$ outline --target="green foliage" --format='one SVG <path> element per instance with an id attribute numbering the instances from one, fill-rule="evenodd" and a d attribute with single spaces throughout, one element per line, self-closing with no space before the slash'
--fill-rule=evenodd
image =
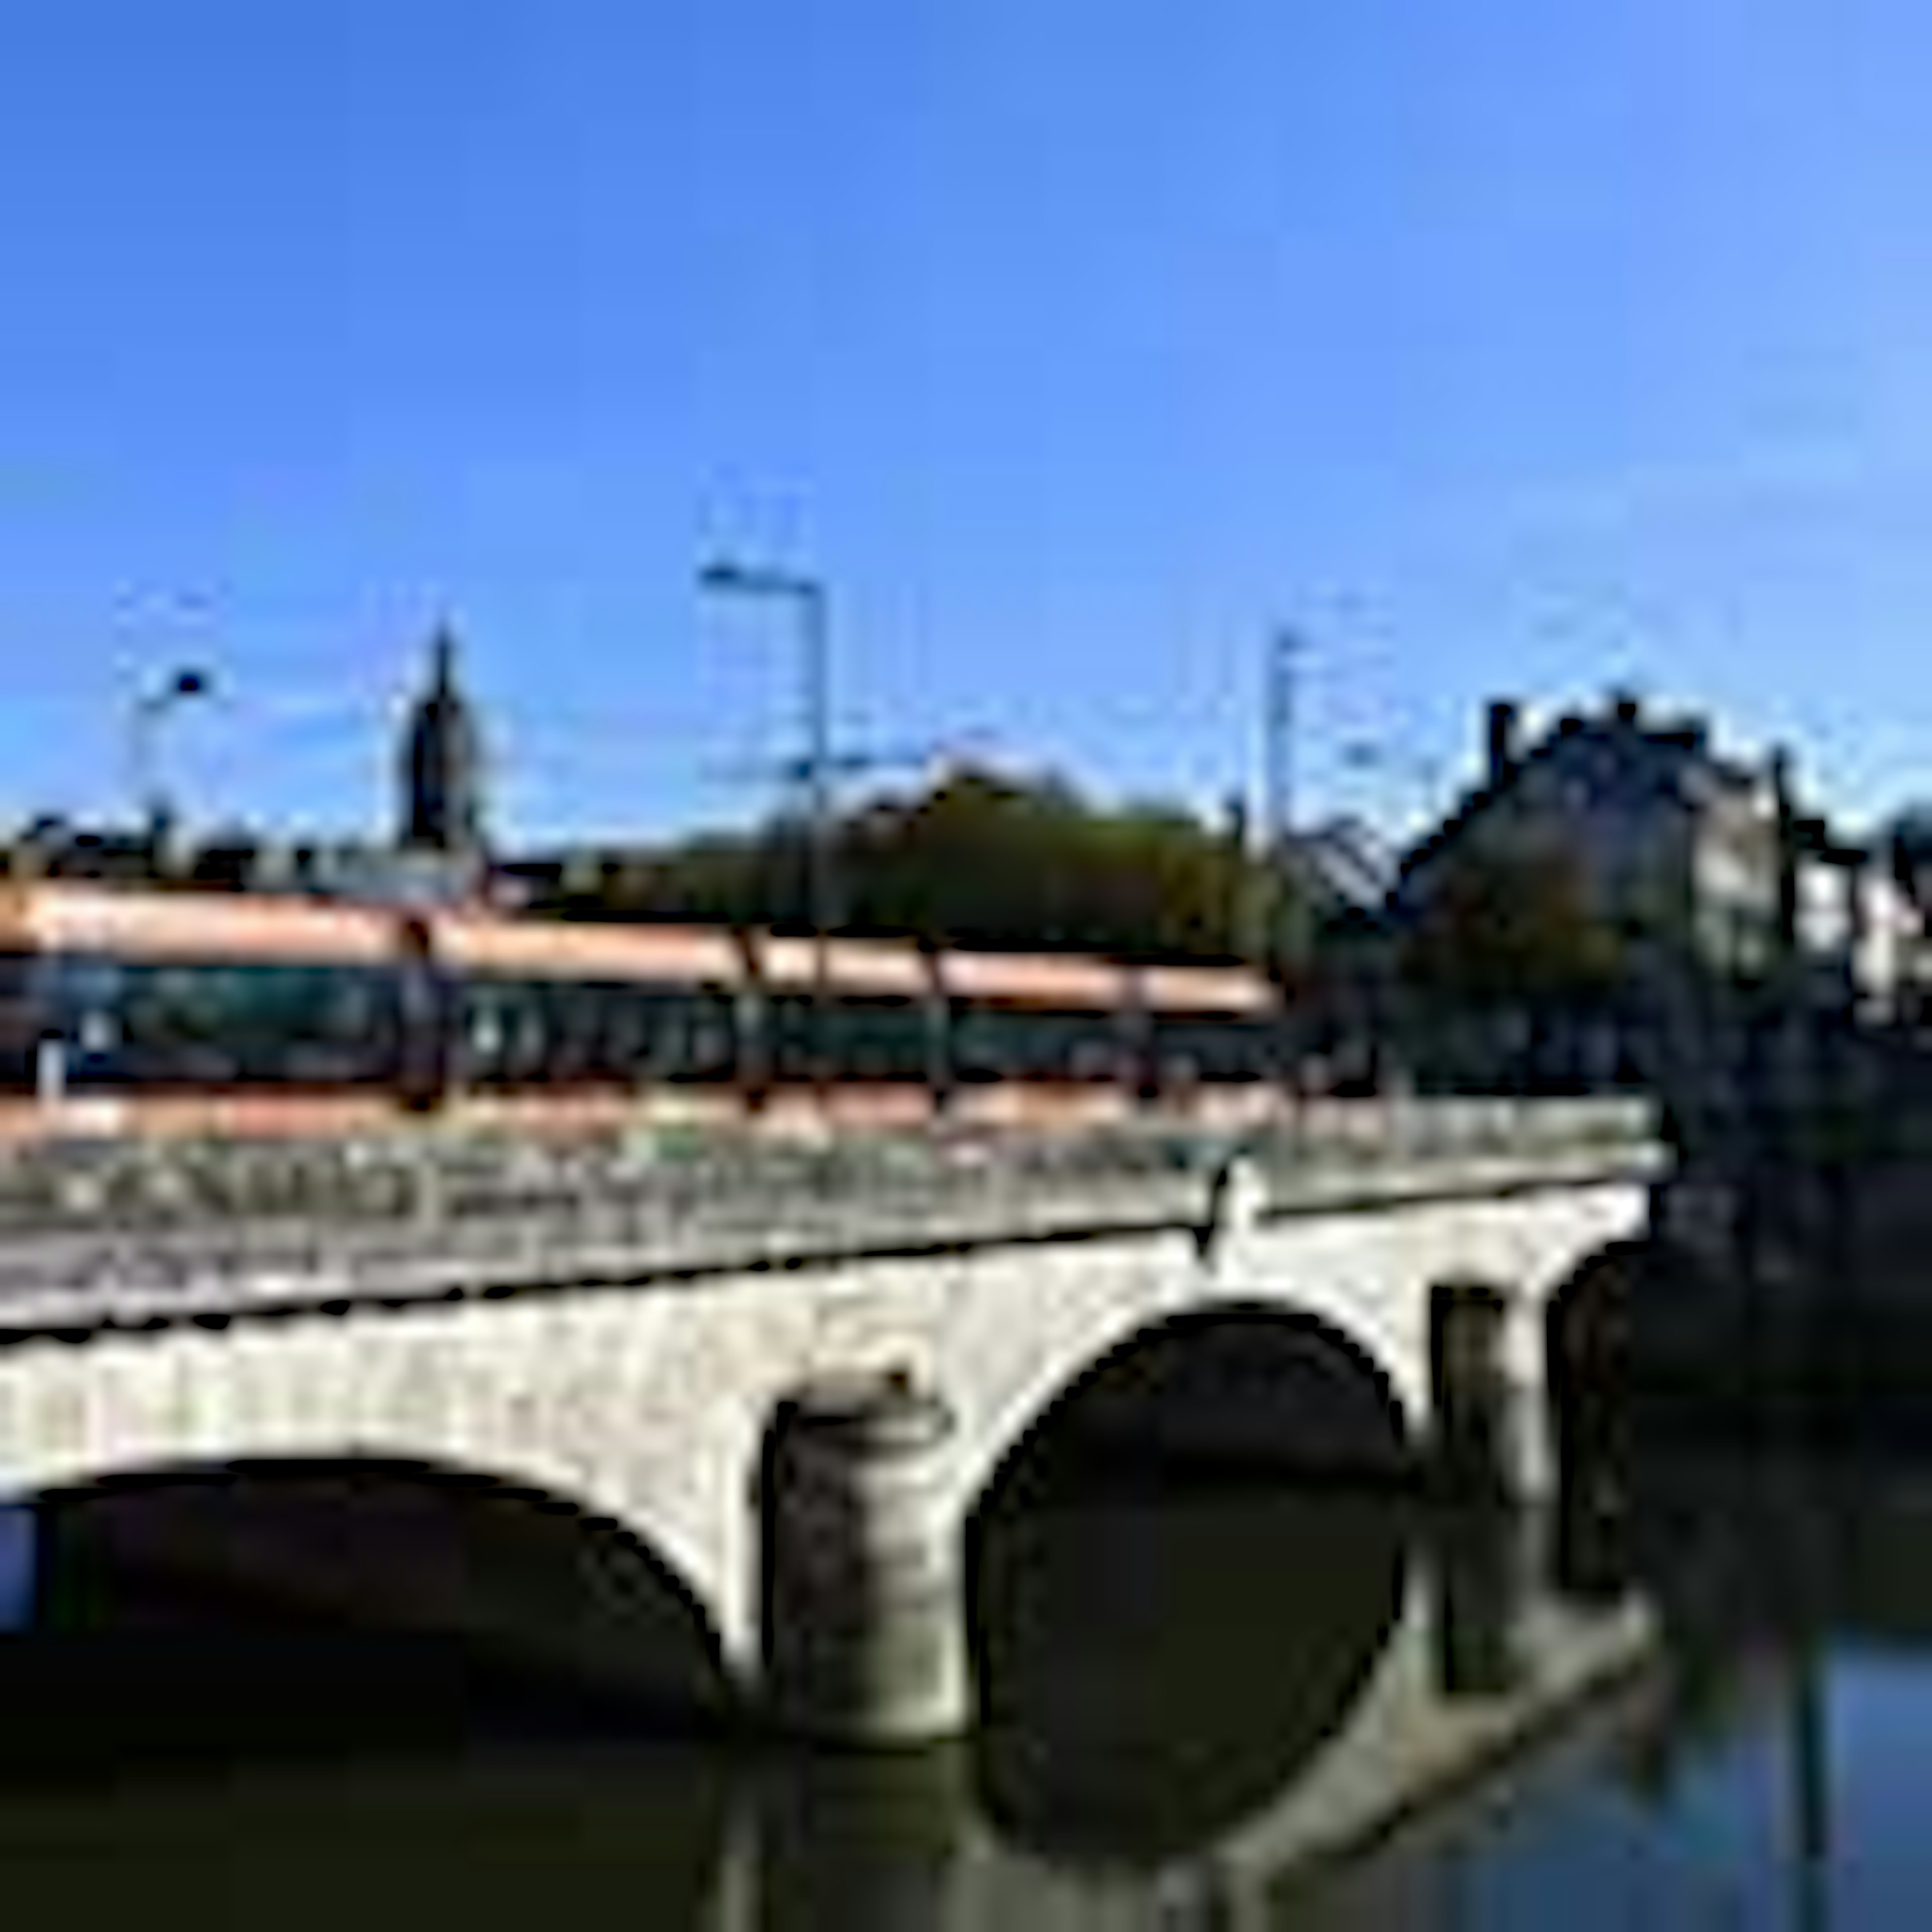
<path id="1" fill-rule="evenodd" d="M 1258 868 L 1238 854 L 1228 836 L 1180 808 L 1154 802 L 1102 809 L 1058 778 L 1024 778 L 970 766 L 954 771 L 922 794 L 877 800 L 838 820 L 831 841 L 835 924 L 844 932 L 914 937 L 934 945 L 1076 950 L 1123 958 L 1228 960 L 1246 950 L 1246 910 L 1262 902 Z M 548 908 L 573 916 L 686 919 L 803 931 L 809 923 L 806 829 L 794 817 L 780 817 L 751 835 L 710 835 L 633 860 L 555 895 Z"/>
<path id="2" fill-rule="evenodd" d="M 1399 974 L 1412 988 L 1438 999 L 1476 1004 L 1588 1002 L 1610 993 L 1625 970 L 1624 948 L 1618 934 L 1592 908 L 1574 865 L 1556 854 L 1498 855 L 1471 850 L 1450 858 L 1403 935 L 1400 950 Z"/>

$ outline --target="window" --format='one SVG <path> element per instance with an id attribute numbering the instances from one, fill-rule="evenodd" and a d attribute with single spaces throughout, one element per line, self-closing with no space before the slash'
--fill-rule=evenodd
<path id="1" fill-rule="evenodd" d="M 974 1002 L 964 1006 L 956 1016 L 952 1040 L 953 1071 L 957 1078 L 967 1082 L 988 1082 L 1006 1078 L 1066 1082 L 1122 1082 L 1132 1059 L 1123 1016 L 1106 1010 L 1068 1011 Z"/>
<path id="2" fill-rule="evenodd" d="M 667 1082 L 724 1082 L 734 1078 L 737 1060 L 732 997 L 720 989 L 584 981 L 542 981 L 477 976 L 463 982 L 458 1002 L 459 1076 L 466 1084 L 497 1087 L 590 1081 L 639 1085 Z"/>
<path id="3" fill-rule="evenodd" d="M 20 1092 L 32 1088 L 36 1046 L 44 1027 L 32 957 L 24 955 L 0 955 L 0 1090 Z"/>
<path id="4" fill-rule="evenodd" d="M 829 995 L 824 1011 L 824 1052 L 829 1075 L 834 1078 L 857 1081 L 924 1082 L 929 1078 L 934 1058 L 932 1019 L 924 1003 L 908 997 Z M 814 995 L 808 991 L 776 994 L 767 1003 L 773 1070 L 780 1080 L 810 1078 L 813 1074 Z"/>
<path id="5" fill-rule="evenodd" d="M 1252 1080 L 1270 1077 L 1280 1058 L 1272 1022 L 1246 1014 L 1155 1014 L 1153 1022 L 1154 1051 L 1157 1066 L 1163 1073 L 1185 1061 L 1200 1079 L 1219 1082 Z"/>
<path id="6" fill-rule="evenodd" d="M 386 968 L 362 965 L 120 961 L 71 956 L 44 962 L 44 1024 L 69 1043 L 73 1078 L 81 1084 L 342 1084 L 386 1081 L 392 1077 L 397 1034 L 395 980 Z"/>

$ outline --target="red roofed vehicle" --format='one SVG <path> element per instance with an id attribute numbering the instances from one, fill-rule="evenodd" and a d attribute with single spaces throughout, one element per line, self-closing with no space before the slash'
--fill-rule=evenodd
<path id="1" fill-rule="evenodd" d="M 764 1066 L 758 1094 L 763 1119 L 775 1127 L 844 1124 L 856 1126 L 919 1124 L 933 1118 L 943 1094 L 944 1016 L 935 967 L 931 957 L 909 945 L 830 939 L 823 941 L 757 934 L 746 945 L 757 989 L 758 1041 Z"/>
<path id="2" fill-rule="evenodd" d="M 0 984 L 4 985 L 4 1130 L 12 1136 L 74 1128 L 146 1133 L 323 1134 L 363 1130 L 394 1114 L 400 1050 L 395 920 L 380 910 L 287 897 L 128 890 L 61 883 L 9 885 L 0 896 Z"/>
<path id="3" fill-rule="evenodd" d="M 1144 1024 L 1147 1060 L 1146 1099 L 1150 1102 L 1226 1125 L 1251 1123 L 1265 1117 L 1284 1072 L 1285 1040 L 1279 994 L 1264 976 L 1244 969 L 1162 967 L 1143 968 L 1138 975 L 1138 1001 Z"/>
<path id="4" fill-rule="evenodd" d="M 1279 1084 L 1282 1031 L 1277 995 L 1266 981 L 1241 970 L 1130 967 L 1082 956 L 925 952 L 910 943 L 801 939 L 704 927 L 553 921 L 472 907 L 418 910 L 298 896 L 118 887 L 42 880 L 0 886 L 0 1133 L 342 1134 L 404 1126 L 422 1114 L 549 1133 L 632 1123 L 757 1122 L 770 1129 L 922 1124 L 941 1117 L 977 1125 L 1066 1126 L 1117 1120 L 1151 1108 L 1233 1124 L 1259 1117 Z"/>
<path id="5" fill-rule="evenodd" d="M 1133 975 L 1118 964 L 1081 956 L 948 952 L 938 956 L 939 976 L 947 1001 L 950 1112 L 968 1124 L 1064 1125 L 1120 1120 L 1133 1112 L 1141 1082 Z"/>
<path id="6" fill-rule="evenodd" d="M 430 925 L 449 1067 L 445 1110 L 476 1124 L 567 1130 L 635 1120 L 667 1124 L 730 1120 L 740 1113 L 745 1065 L 740 1048 L 740 1007 L 748 981 L 742 952 L 730 933 L 704 927 L 550 922 L 470 910 L 434 915 Z"/>

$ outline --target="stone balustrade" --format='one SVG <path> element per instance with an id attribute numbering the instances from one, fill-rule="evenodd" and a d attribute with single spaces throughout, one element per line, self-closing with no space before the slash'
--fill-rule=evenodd
<path id="1" fill-rule="evenodd" d="M 340 1144 L 78 1142 L 22 1150 L 0 1166 L 0 1330 L 91 1328 L 340 1301 L 409 1302 L 569 1280 L 618 1284 L 758 1267 L 796 1267 L 865 1254 L 971 1248 L 1151 1228 L 1202 1228 L 1227 1212 L 1214 1180 L 1232 1159 L 1246 1160 L 1258 1179 L 1252 1210 L 1266 1215 L 1551 1178 L 1600 1160 L 1606 1146 L 1647 1144 L 1648 1112 L 1616 1102 L 1321 1101 L 1270 1129 L 1235 1136 L 1160 1122 L 1070 1135 L 877 1135 L 818 1144 L 728 1136 L 557 1144 L 447 1134 Z"/>
<path id="2" fill-rule="evenodd" d="M 598 1210 L 681 1215 L 746 1213 L 762 1221 L 864 1204 L 903 1203 L 914 1214 L 978 1196 L 1008 1206 L 1030 1196 L 1154 1190 L 1211 1170 L 1233 1150 L 1250 1146 L 1276 1171 L 1304 1165 L 1406 1163 L 1420 1158 L 1641 1142 L 1654 1132 L 1652 1108 L 1642 1100 L 1482 1099 L 1308 1100 L 1263 1129 L 1234 1132 L 1168 1120 L 1066 1132 L 881 1132 L 814 1143 L 739 1133 L 608 1136 L 553 1144 L 503 1136 L 437 1132 L 332 1142 L 67 1140 L 20 1148 L 0 1162 L 0 1235 L 110 1227 L 131 1233 L 292 1218 L 419 1226 Z"/>

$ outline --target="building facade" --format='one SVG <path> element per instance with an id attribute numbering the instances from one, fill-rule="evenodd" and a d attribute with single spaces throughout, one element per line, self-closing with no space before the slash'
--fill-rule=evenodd
<path id="1" fill-rule="evenodd" d="M 1651 718 L 1633 697 L 1616 695 L 1598 716 L 1567 715 L 1537 739 L 1526 740 L 1517 706 L 1500 700 L 1490 707 L 1485 775 L 1446 822 L 1407 856 L 1394 898 L 1400 910 L 1419 917 L 1456 875 L 1473 866 L 1562 882 L 1576 911 L 1615 935 L 1635 973 L 1675 970 L 1686 958 L 1738 975 L 1768 970 L 1779 950 L 1783 904 L 1789 771 L 1775 759 L 1758 768 L 1714 754 L 1702 722 Z"/>
<path id="2" fill-rule="evenodd" d="M 1419 930 L 1472 875 L 1517 882 L 1520 891 L 1550 894 L 1576 927 L 1587 926 L 1614 968 L 1587 1001 L 1553 1000 L 1556 1033 L 1591 1034 L 1609 1024 L 1641 1041 L 1634 1056 L 1647 1078 L 1675 1057 L 1708 1060 L 1714 1038 L 1754 998 L 1789 1012 L 1880 1022 L 1923 1010 L 1927 956 L 1922 913 L 1887 853 L 1835 836 L 1822 818 L 1798 811 L 1788 754 L 1750 761 L 1718 754 L 1702 719 L 1656 715 L 1628 694 L 1613 693 L 1599 711 L 1565 716 L 1536 735 L 1526 734 L 1515 703 L 1490 706 L 1484 775 L 1445 823 L 1407 856 L 1391 903 L 1397 930 Z M 1627 1042 L 1562 1036 L 1542 1043 L 1588 1084 L 1632 1055 Z M 1503 1012 L 1490 1021 L 1490 1062 L 1497 1026 L 1523 1034 L 1525 1018 Z"/>

